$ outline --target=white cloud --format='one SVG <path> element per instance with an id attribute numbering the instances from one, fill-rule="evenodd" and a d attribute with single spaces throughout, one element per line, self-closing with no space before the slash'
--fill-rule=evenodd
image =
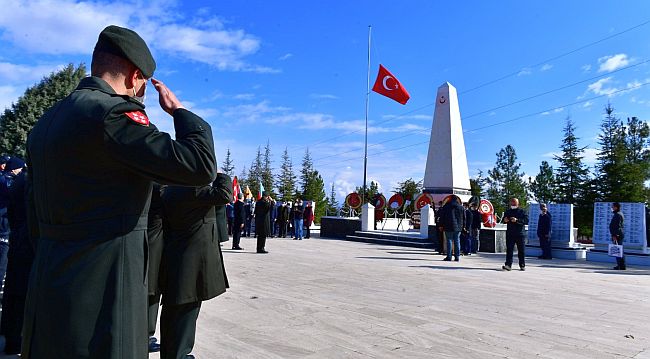
<path id="1" fill-rule="evenodd" d="M 45 76 L 60 70 L 65 67 L 62 65 L 39 65 L 33 66 L 0 62 L 0 79 L 13 83 L 20 82 L 31 83 L 40 80 Z"/>
<path id="2" fill-rule="evenodd" d="M 592 107 L 594 103 L 592 101 L 588 101 L 586 102 L 581 106 L 584 108 L 591 108 L 591 105 Z"/>
<path id="3" fill-rule="evenodd" d="M 331 94 L 322 94 L 312 93 L 314 94 L 310 94 L 310 98 L 315 99 L 334 100 L 340 99 L 339 98 L 339 97 L 335 95 Z"/>
<path id="4" fill-rule="evenodd" d="M 0 112 L 7 108 L 11 106 L 11 104 L 16 102 L 21 94 L 19 88 L 14 86 L 5 85 L 0 87 Z"/>
<path id="5" fill-rule="evenodd" d="M 564 112 L 564 107 L 560 107 L 562 108 L 557 108 L 550 111 L 546 111 L 541 114 L 543 115 L 548 115 L 562 112 L 563 110 Z"/>
<path id="6" fill-rule="evenodd" d="M 608 87 L 614 77 L 609 77 L 603 78 L 589 85 L 588 86 L 587 90 L 592 92 L 597 95 L 610 95 L 619 90 L 614 87 Z"/>
<path id="7" fill-rule="evenodd" d="M 532 74 L 532 72 L 530 68 L 523 68 L 517 75 L 517 76 L 521 76 L 528 75 Z"/>
<path id="8" fill-rule="evenodd" d="M 549 64 L 543 64 L 545 65 L 541 66 L 540 71 L 545 72 L 543 71 L 547 71 L 553 68 L 553 65 Z"/>
<path id="9" fill-rule="evenodd" d="M 626 54 L 615 54 L 617 55 L 605 56 L 598 59 L 598 63 L 600 64 L 598 72 L 610 72 L 619 69 L 628 65 L 630 60 Z"/>
<path id="10" fill-rule="evenodd" d="M 261 40 L 241 29 L 227 29 L 218 18 L 204 18 L 182 19 L 173 1 L 164 1 L 156 3 L 143 3 L 139 1 L 128 1 L 115 3 L 68 0 L 54 1 L 43 0 L 31 1 L 12 1 L 0 0 L 3 10 L 0 14 L 0 30 L 3 39 L 28 52 L 42 54 L 91 54 L 99 33 L 105 27 L 110 24 L 132 27 L 144 38 L 151 47 L 153 53 L 163 52 L 189 60 L 210 64 L 221 70 L 266 73 L 278 73 L 278 69 L 248 63 L 245 58 L 260 51 Z M 199 12 L 193 16 L 201 16 Z"/>
<path id="11" fill-rule="evenodd" d="M 249 93 L 245 93 L 243 94 L 238 94 L 233 97 L 234 99 L 239 100 L 251 100 L 255 98 L 255 94 Z"/>
<path id="12" fill-rule="evenodd" d="M 278 60 L 283 61 L 284 61 L 294 56 L 293 55 L 292 53 L 288 53 L 284 55 L 279 58 Z"/>
<path id="13" fill-rule="evenodd" d="M 383 115 L 382 118 L 388 120 L 398 119 L 405 120 L 432 120 L 432 115 L 425 115 L 419 114 L 421 115 Z"/>
<path id="14" fill-rule="evenodd" d="M 590 72 L 592 66 L 590 64 L 586 64 L 581 67 L 581 68 L 583 72 Z"/>

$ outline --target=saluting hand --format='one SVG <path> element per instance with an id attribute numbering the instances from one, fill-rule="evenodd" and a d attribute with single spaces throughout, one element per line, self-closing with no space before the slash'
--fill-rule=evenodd
<path id="1" fill-rule="evenodd" d="M 162 109 L 171 115 L 173 115 L 174 110 L 184 108 L 184 107 L 171 90 L 162 82 L 154 78 L 150 78 L 152 83 L 159 94 L 159 103 Z"/>

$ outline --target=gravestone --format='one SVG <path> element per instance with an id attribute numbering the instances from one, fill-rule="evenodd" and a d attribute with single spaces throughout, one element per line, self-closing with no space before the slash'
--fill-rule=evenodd
<path id="1" fill-rule="evenodd" d="M 551 238 L 552 254 L 553 258 L 585 260 L 586 256 L 586 248 L 582 245 L 576 242 L 576 232 L 573 227 L 573 204 L 547 204 L 548 211 L 551 215 L 552 220 L 551 231 Z M 532 256 L 537 256 L 541 255 L 541 251 L 539 239 L 537 235 L 537 229 L 539 217 L 541 212 L 538 204 L 532 203 L 529 207 L 529 219 L 528 230 L 527 255 Z"/>

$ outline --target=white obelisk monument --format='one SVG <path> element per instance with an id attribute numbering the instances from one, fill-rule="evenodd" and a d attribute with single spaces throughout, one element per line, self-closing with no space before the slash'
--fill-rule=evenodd
<path id="1" fill-rule="evenodd" d="M 460 197 L 464 203 L 471 198 L 469 173 L 456 88 L 446 81 L 438 88 L 429 146 L 423 186 L 425 193 L 431 193 L 436 204 L 449 194 L 454 194 Z"/>

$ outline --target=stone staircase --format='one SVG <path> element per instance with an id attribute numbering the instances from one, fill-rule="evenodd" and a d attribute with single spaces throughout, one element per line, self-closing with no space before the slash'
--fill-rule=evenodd
<path id="1" fill-rule="evenodd" d="M 427 238 L 422 238 L 419 232 L 408 232 L 386 231 L 371 231 L 367 232 L 363 231 L 355 231 L 354 235 L 346 235 L 345 240 L 352 241 L 377 244 L 422 248 L 434 248 L 434 243 Z"/>

